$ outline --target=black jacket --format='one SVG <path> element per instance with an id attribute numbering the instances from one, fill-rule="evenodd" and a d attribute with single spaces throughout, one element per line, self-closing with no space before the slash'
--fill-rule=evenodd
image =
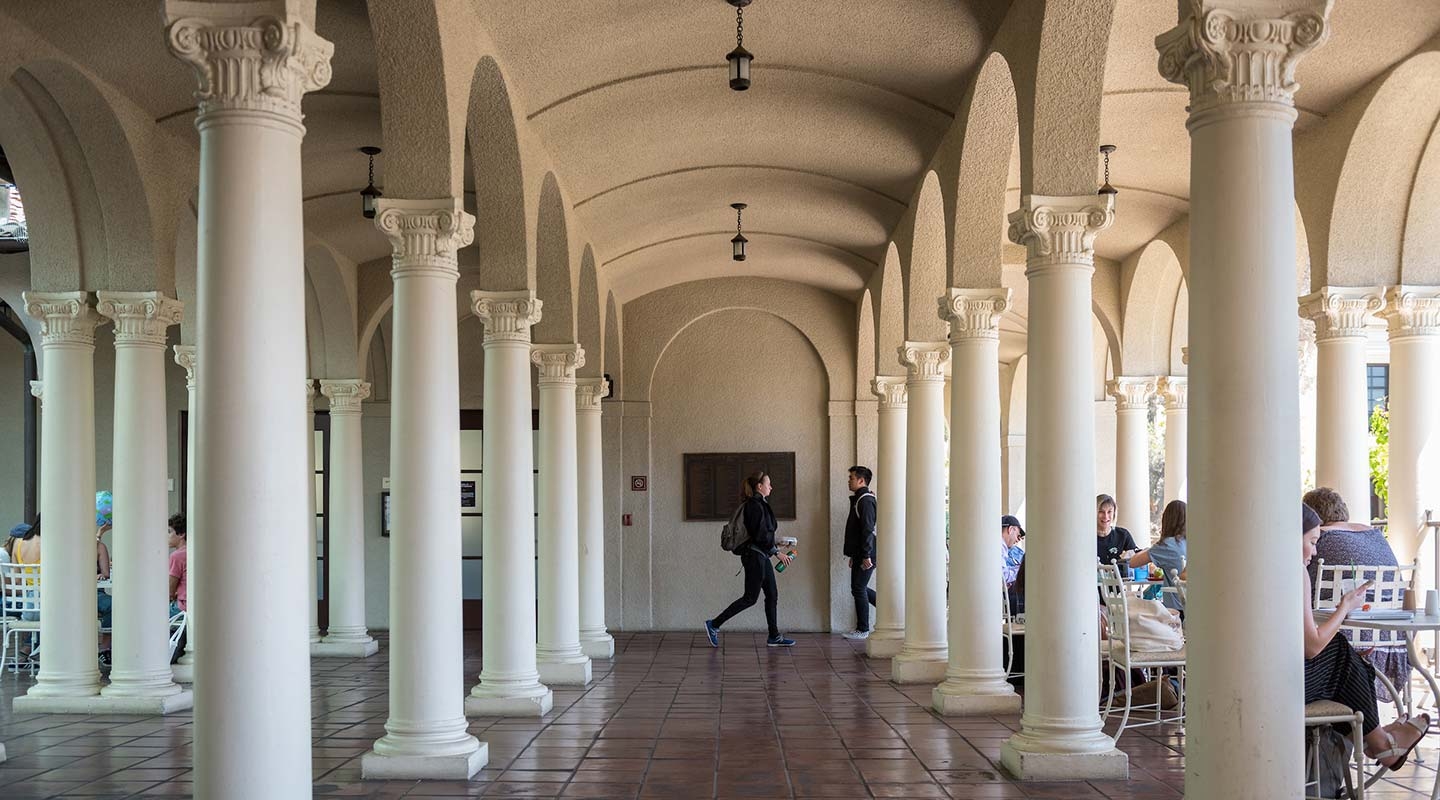
<path id="1" fill-rule="evenodd" d="M 872 491 L 867 487 L 861 487 L 850 498 L 851 509 L 846 525 L 843 552 L 844 556 L 858 560 L 875 559 L 877 506 L 878 500 Z"/>
<path id="2" fill-rule="evenodd" d="M 772 555 L 777 551 L 775 533 L 777 529 L 776 517 L 767 500 L 758 493 L 747 499 L 743 507 L 743 518 L 750 540 L 750 548 L 756 549 L 767 555 Z M 741 554 L 747 548 L 741 548 L 736 554 Z"/>

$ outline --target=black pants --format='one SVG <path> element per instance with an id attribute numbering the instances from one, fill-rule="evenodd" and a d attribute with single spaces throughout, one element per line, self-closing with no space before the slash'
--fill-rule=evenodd
<path id="1" fill-rule="evenodd" d="M 1344 636 L 1337 634 L 1317 656 L 1304 661 L 1305 703 L 1323 700 L 1337 702 L 1363 715 L 1363 731 L 1367 734 L 1379 726 L 1373 672 L 1368 662 L 1354 650 Z"/>
<path id="2" fill-rule="evenodd" d="M 755 604 L 762 590 L 765 597 L 765 611 L 769 635 L 772 639 L 780 637 L 777 620 L 778 593 L 773 567 L 768 556 L 752 548 L 746 548 L 740 555 L 744 573 L 744 594 L 733 602 L 710 623 L 716 628 L 720 628 L 725 622 Z"/>
<path id="3" fill-rule="evenodd" d="M 869 619 L 869 606 L 876 603 L 876 592 L 868 586 L 875 569 L 874 565 L 867 569 L 860 568 L 864 559 L 854 558 L 851 562 L 851 589 L 855 604 L 856 614 L 856 630 L 861 632 L 870 630 Z"/>

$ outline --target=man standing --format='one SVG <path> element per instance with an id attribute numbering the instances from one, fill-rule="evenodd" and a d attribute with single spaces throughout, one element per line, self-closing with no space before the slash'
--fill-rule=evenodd
<path id="1" fill-rule="evenodd" d="M 874 475 L 869 468 L 857 465 L 850 468 L 848 474 L 848 487 L 852 492 L 850 499 L 850 513 L 847 518 L 843 553 L 849 559 L 852 594 L 855 601 L 857 625 L 855 629 L 843 635 L 846 639 L 863 640 L 870 635 L 869 608 L 876 600 L 876 592 L 868 586 L 875 569 L 877 497 L 868 487 Z"/>
<path id="2" fill-rule="evenodd" d="M 1003 515 L 1002 520 L 1002 537 L 1003 577 L 1004 582 L 1007 587 L 1014 582 L 1024 557 L 1025 551 L 1017 545 L 1025 536 L 1025 532 L 1018 519 L 1012 515 Z"/>

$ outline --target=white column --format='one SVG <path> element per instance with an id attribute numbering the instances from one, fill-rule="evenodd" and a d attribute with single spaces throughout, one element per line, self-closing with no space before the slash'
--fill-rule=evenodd
<path id="1" fill-rule="evenodd" d="M 320 651 L 321 635 L 318 619 L 319 575 L 317 520 L 316 452 L 314 427 L 316 386 L 313 379 L 305 378 L 304 383 L 306 406 L 305 449 L 307 461 L 306 503 L 307 583 L 307 606 L 309 630 L 309 647 L 312 657 L 324 654 Z"/>
<path id="2" fill-rule="evenodd" d="M 192 345 L 174 345 L 174 362 L 186 370 L 187 404 L 189 430 L 186 441 L 186 507 L 187 522 L 195 517 L 195 501 L 196 488 L 194 479 L 196 434 L 194 430 L 198 388 L 196 347 Z M 186 548 L 186 582 L 187 610 L 186 651 L 172 668 L 173 679 L 178 682 L 192 683 L 194 672 L 194 653 L 198 645 L 197 627 L 194 623 L 196 615 L 197 585 L 194 579 L 195 553 L 199 539 L 193 527 L 187 525 Z"/>
<path id="3" fill-rule="evenodd" d="M 1107 394 L 1115 399 L 1117 419 L 1116 460 L 1117 496 L 1117 526 L 1129 529 L 1141 548 L 1147 547 L 1150 540 L 1150 502 L 1148 432 L 1148 414 L 1150 402 L 1156 391 L 1155 378 L 1121 377 L 1107 382 Z"/>
<path id="4" fill-rule="evenodd" d="M 1002 313 L 1010 307 L 1010 289 L 952 289 L 940 301 L 940 316 L 949 322 L 951 355 L 950 456 L 950 523 L 948 663 L 944 681 L 932 692 L 932 706 L 942 714 L 979 715 L 1019 712 L 1021 699 L 1006 679 L 1002 649 L 1002 583 L 997 532 L 1002 514 L 1000 456 L 996 443 L 1000 428 L 1000 395 L 998 349 L 999 324 Z"/>
<path id="5" fill-rule="evenodd" d="M 1354 289 L 1327 287 L 1300 299 L 1300 315 L 1315 322 L 1316 364 L 1316 485 L 1333 488 L 1344 498 L 1356 521 L 1367 521 L 1370 497 L 1366 333 L 1367 320 L 1385 306 L 1382 290 L 1371 287 Z"/>
<path id="6" fill-rule="evenodd" d="M 483 582 L 482 673 L 465 704 L 467 715 L 542 716 L 553 706 L 553 693 L 540 682 L 537 668 L 536 611 L 535 515 L 529 365 L 531 327 L 540 320 L 542 304 L 531 291 L 471 293 L 472 309 L 484 324 L 484 371 L 485 427 L 483 441 Z"/>
<path id="7" fill-rule="evenodd" d="M 42 520 L 41 553 L 42 570 L 40 670 L 35 684 L 12 704 L 16 713 L 57 712 L 88 713 L 99 706 L 99 680 L 95 599 L 94 530 L 95 461 L 94 406 L 94 329 L 101 321 L 84 292 L 43 293 L 27 292 L 24 296 L 27 314 L 41 323 L 41 355 L 44 360 L 45 411 L 41 416 L 40 515 Z"/>
<path id="8" fill-rule="evenodd" d="M 1002 765 L 1023 780 L 1125 778 L 1129 760 L 1102 731 L 1099 713 L 1099 655 L 1094 538 L 1089 522 L 1094 516 L 1094 434 L 1091 289 L 1094 238 L 1114 221 L 1110 196 L 1053 197 L 1026 195 L 1010 218 L 1009 239 L 1027 246 L 1027 274 L 1030 296 L 1030 327 L 1028 335 L 1027 460 L 1028 544 L 1026 562 L 1027 653 L 1043 653 L 1046 657 L 1027 659 L 1026 690 L 1020 731 L 1002 746 Z"/>
<path id="9" fill-rule="evenodd" d="M 604 468 L 602 453 L 602 400 L 609 392 L 609 382 L 603 378 L 577 379 L 576 411 L 577 415 L 577 445 L 579 568 L 579 633 L 582 650 L 590 658 L 611 659 L 614 655 L 614 642 L 605 625 Z"/>
<path id="10" fill-rule="evenodd" d="M 462 545 L 458 485 L 460 472 L 459 435 L 458 323 L 456 317 L 457 249 L 472 243 L 474 221 L 457 198 L 426 200 L 381 199 L 375 224 L 392 242 L 392 278 L 394 283 L 390 463 L 391 494 L 389 704 L 386 732 L 361 759 L 364 778 L 441 778 L 466 780 L 488 761 L 488 747 L 469 734 L 461 693 L 463 685 Z"/>
<path id="11" fill-rule="evenodd" d="M 1275 568 L 1295 560 L 1300 493 L 1299 380 L 1294 290 L 1297 264 L 1292 143 L 1294 74 L 1301 56 L 1326 38 L 1329 0 L 1205 0 L 1181 5 L 1179 26 L 1157 38 L 1161 75 L 1190 89 L 1188 128 L 1191 138 L 1190 326 L 1200 332 L 1190 343 L 1191 420 L 1189 529 L 1199 532 L 1189 547 L 1190 582 L 1187 606 L 1188 696 L 1205 699 L 1187 705 L 1186 797 L 1232 800 L 1302 797 L 1303 743 L 1302 631 L 1296 604 L 1302 601 L 1300 570 Z M 1274 657 L 1243 662 L 1232 655 L 1264 651 Z M 1237 457 L 1237 448 L 1261 457 Z"/>
<path id="12" fill-rule="evenodd" d="M 1440 519 L 1440 449 L 1435 443 L 1440 434 L 1440 287 L 1395 286 L 1389 289 L 1388 317 L 1390 352 L 1388 519 L 1388 532 L 1401 564 L 1420 559 L 1420 587 L 1435 588 L 1440 571 L 1434 534 L 1421 530 L 1427 509 Z M 1354 514 L 1356 504 L 1346 498 Z"/>
<path id="13" fill-rule="evenodd" d="M 906 505 L 905 636 L 901 650 L 892 661 L 892 680 L 898 683 L 938 683 L 944 678 L 947 662 L 945 587 L 946 575 L 944 435 L 944 368 L 951 355 L 948 342 L 907 342 L 899 348 L 900 359 L 907 367 L 908 411 L 906 453 Z"/>
<path id="14" fill-rule="evenodd" d="M 1186 500 L 1188 495 L 1187 489 L 1188 395 L 1187 377 L 1168 376 L 1160 379 L 1157 388 L 1163 398 L 1166 424 L 1165 433 L 1164 501 L 1167 505 L 1174 500 Z"/>
<path id="15" fill-rule="evenodd" d="M 194 66 L 199 80 L 197 127 L 200 139 L 198 278 L 198 356 L 207 369 L 199 375 L 196 422 L 196 518 L 188 521 L 207 541 L 197 553 L 195 576 L 210 600 L 199 607 L 198 627 L 216 632 L 195 657 L 194 794 L 212 799 L 301 796 L 311 791 L 310 671 L 304 614 L 306 501 L 304 400 L 300 384 L 305 376 L 301 98 L 329 82 L 332 45 L 315 35 L 299 2 L 227 4 L 166 0 L 167 42 L 173 54 Z"/>
<path id="16" fill-rule="evenodd" d="M 905 638 L 906 604 L 906 448 L 908 396 L 905 377 L 881 376 L 872 380 L 872 392 L 878 399 L 877 462 L 874 485 L 878 500 L 876 550 L 876 613 L 871 635 L 866 641 L 866 654 L 872 658 L 893 658 L 899 654 Z"/>
<path id="17" fill-rule="evenodd" d="M 575 344 L 535 344 L 529 358 L 539 371 L 540 424 L 538 462 L 539 475 L 537 552 L 538 558 L 538 583 L 537 668 L 541 681 L 549 685 L 585 686 L 591 679 L 591 662 L 581 649 L 579 634 L 579 548 L 577 514 L 576 392 L 575 371 L 585 363 L 584 350 Z"/>
<path id="18" fill-rule="evenodd" d="M 109 685 L 102 689 L 103 706 L 115 713 L 167 713 L 192 707 L 193 696 L 174 682 L 169 661 L 168 592 L 168 450 L 166 446 L 165 354 L 167 329 L 183 317 L 183 305 L 157 292 L 101 292 L 97 293 L 97 311 L 115 322 L 115 341 L 113 491 L 115 497 L 113 549 L 113 663 Z"/>
<path id="19" fill-rule="evenodd" d="M 364 499 L 362 429 L 362 402 L 371 395 L 371 385 L 358 379 L 320 380 L 320 392 L 330 400 L 330 453 L 328 514 L 329 524 L 329 583 L 327 587 L 328 623 L 326 635 L 320 644 L 311 646 L 312 655 L 367 657 L 378 652 L 379 645 L 368 633 L 365 617 Z"/>

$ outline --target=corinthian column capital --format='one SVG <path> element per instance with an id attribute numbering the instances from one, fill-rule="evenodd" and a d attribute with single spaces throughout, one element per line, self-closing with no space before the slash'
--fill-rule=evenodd
<path id="1" fill-rule="evenodd" d="M 1410 336 L 1431 336 L 1440 335 L 1440 287 L 1400 286 L 1389 287 L 1386 293 L 1388 307 L 1385 311 L 1391 338 Z"/>
<path id="2" fill-rule="evenodd" d="M 179 323 L 183 317 L 183 304 L 158 292 L 115 292 L 99 291 L 97 295 L 97 313 L 114 320 L 116 346 L 137 345 L 164 348 L 168 327 Z"/>
<path id="3" fill-rule="evenodd" d="M 1333 339 L 1359 337 L 1364 337 L 1366 325 L 1369 318 L 1383 309 L 1385 305 L 1384 290 L 1372 287 L 1347 288 L 1325 287 L 1320 290 L 1299 299 L 1300 317 L 1314 321 L 1316 341 L 1321 342 Z"/>
<path id="4" fill-rule="evenodd" d="M 908 397 L 906 378 L 898 376 L 878 376 L 872 380 L 871 387 L 872 392 L 879 400 L 879 411 L 903 410 L 907 407 Z"/>
<path id="5" fill-rule="evenodd" d="M 29 383 L 29 390 L 31 395 L 36 398 L 41 410 L 43 411 L 44 400 L 43 399 L 43 380 L 31 380 Z"/>
<path id="6" fill-rule="evenodd" d="M 600 413 L 602 409 L 602 401 L 610 392 L 610 382 L 604 378 L 582 378 L 576 380 L 577 396 L 576 403 L 578 412 Z"/>
<path id="7" fill-rule="evenodd" d="M 198 364 L 198 355 L 196 345 L 174 345 L 174 362 L 186 370 L 186 381 L 187 389 L 192 390 L 198 386 L 197 368 Z"/>
<path id="8" fill-rule="evenodd" d="M 1107 382 L 1106 387 L 1107 394 L 1116 400 L 1118 412 L 1147 410 L 1150 399 L 1156 394 L 1157 382 L 1155 378 L 1141 377 L 1120 377 Z"/>
<path id="9" fill-rule="evenodd" d="M 1164 401 L 1164 407 L 1168 411 L 1184 410 L 1188 408 L 1188 381 L 1186 377 L 1178 376 L 1166 376 L 1158 379 L 1157 388 Z"/>
<path id="10" fill-rule="evenodd" d="M 392 278 L 398 279 L 410 276 L 425 276 L 458 279 L 456 250 L 473 242 L 475 218 L 464 210 L 460 200 L 453 198 L 411 200 L 382 198 L 378 203 L 376 226 L 390 240 L 392 247 Z"/>
<path id="11" fill-rule="evenodd" d="M 1094 239 L 1114 222 L 1113 195 L 1092 195 L 1069 197 L 1026 195 L 1021 200 L 1020 207 L 1009 215 L 1008 235 L 1011 241 L 1027 247 L 1027 276 L 1051 267 L 1062 266 L 1093 266 Z"/>
<path id="12" fill-rule="evenodd" d="M 1000 317 L 1011 305 L 1011 290 L 1007 288 L 995 289 L 968 289 L 950 288 L 946 294 L 938 299 L 940 318 L 950 324 L 949 340 L 952 345 L 971 340 L 998 340 Z"/>
<path id="13" fill-rule="evenodd" d="M 1172 82 L 1189 87 L 1192 124 L 1203 112 L 1248 104 L 1253 112 L 1268 105 L 1294 120 L 1293 96 L 1298 86 L 1293 78 L 1301 57 L 1329 37 L 1328 15 L 1333 0 L 1293 0 L 1270 3 L 1269 14 L 1262 4 L 1237 0 L 1182 0 L 1180 21 L 1177 27 L 1155 38 L 1161 76 Z"/>
<path id="14" fill-rule="evenodd" d="M 511 342 L 530 343 L 531 326 L 541 321 L 543 304 L 532 291 L 492 292 L 471 291 L 472 310 L 485 326 L 484 342 L 488 344 L 494 342 Z"/>
<path id="15" fill-rule="evenodd" d="M 314 380 L 307 378 L 305 381 L 305 387 L 307 407 L 307 414 L 313 418 L 314 414 L 314 409 L 316 389 Z"/>
<path id="16" fill-rule="evenodd" d="M 531 363 L 539 369 L 539 385 L 575 385 L 575 371 L 586 363 L 583 347 L 577 344 L 537 344 L 532 346 L 530 356 Z"/>
<path id="17" fill-rule="evenodd" d="M 945 365 L 949 362 L 951 353 L 949 342 L 932 342 L 906 341 L 898 350 L 900 361 L 907 366 L 907 382 L 943 382 Z"/>
<path id="18" fill-rule="evenodd" d="M 193 66 L 200 84 L 196 96 L 201 117 L 216 111 L 253 111 L 278 116 L 298 125 L 301 119 L 301 100 L 304 94 L 325 87 L 331 79 L 332 44 L 316 35 L 309 22 L 289 13 L 285 0 L 226 3 L 200 2 L 196 0 L 167 0 L 164 7 L 167 43 L 172 54 Z"/>
<path id="19" fill-rule="evenodd" d="M 348 414 L 355 415 L 361 413 L 361 402 L 370 397 L 372 387 L 370 383 L 357 379 L 327 380 L 319 380 L 321 394 L 329 400 L 331 414 Z"/>
<path id="20" fill-rule="evenodd" d="M 64 292 L 54 293 L 24 292 L 23 297 L 27 314 L 41 323 L 41 347 L 64 345 L 94 347 L 94 328 L 103 321 L 89 304 L 87 292 Z"/>

